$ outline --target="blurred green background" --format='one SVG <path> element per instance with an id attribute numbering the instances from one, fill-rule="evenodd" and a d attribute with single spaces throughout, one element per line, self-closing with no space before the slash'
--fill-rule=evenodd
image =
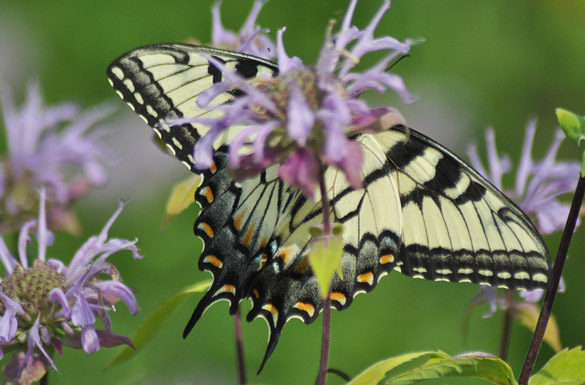
<path id="1" fill-rule="evenodd" d="M 86 237 L 98 232 L 116 207 L 118 198 L 133 199 L 109 233 L 114 237 L 138 238 L 145 260 L 132 262 L 129 253 L 112 257 L 128 285 L 136 289 L 141 311 L 133 318 L 122 305 L 113 316 L 115 331 L 130 336 L 159 303 L 189 284 L 209 277 L 196 269 L 201 242 L 193 236 L 192 227 L 197 210 L 192 206 L 161 232 L 165 201 L 171 185 L 188 174 L 184 167 L 155 148 L 151 141 L 151 131 L 118 99 L 105 78 L 105 68 L 121 54 L 139 46 L 163 42 L 180 42 L 193 37 L 203 42 L 210 41 L 212 1 L 88 0 L 0 1 L 0 85 L 11 87 L 21 100 L 27 81 L 39 79 L 48 104 L 72 99 L 87 107 L 108 101 L 119 109 L 105 124 L 109 132 L 105 139 L 116 155 L 116 166 L 111 168 L 110 184 L 76 205 L 84 228 L 83 240 L 60 233 L 48 256 L 69 260 Z M 585 3 L 580 0 L 456 1 L 396 0 L 377 30 L 378 35 L 389 34 L 399 39 L 425 37 L 426 43 L 414 46 L 409 57 L 394 68 L 404 79 L 411 92 L 421 97 L 417 103 L 404 106 L 395 95 L 369 96 L 372 104 L 394 105 L 402 111 L 410 125 L 465 156 L 468 144 L 477 142 L 483 151 L 485 127 L 494 126 L 499 150 L 509 154 L 516 165 L 526 123 L 535 116 L 539 122 L 534 153 L 540 159 L 555 134 L 554 107 L 561 106 L 585 115 L 585 28 Z M 440 349 L 452 354 L 480 350 L 498 354 L 503 313 L 482 320 L 486 307 L 473 312 L 466 335 L 461 329 L 465 307 L 477 292 L 474 285 L 437 283 L 410 279 L 395 273 L 382 280 L 374 292 L 360 296 L 347 311 L 333 312 L 330 366 L 354 375 L 375 362 L 398 353 Z M 68 348 L 56 362 L 61 374 L 51 373 L 50 384 L 223 384 L 236 383 L 232 321 L 224 301 L 210 308 L 186 341 L 180 335 L 199 297 L 179 309 L 151 343 L 131 362 L 104 372 L 103 368 L 122 348 L 104 349 L 91 356 Z M 321 319 L 310 326 L 292 320 L 284 330 L 279 345 L 260 376 L 254 376 L 266 347 L 267 331 L 262 320 L 243 324 L 250 383 L 272 384 L 314 384 L 319 360 Z M 273 30 L 286 25 L 285 44 L 289 54 L 299 56 L 307 63 L 315 62 L 329 18 L 341 16 L 348 1 L 270 0 L 260 14 L 259 24 Z M 568 291 L 558 298 L 554 311 L 559 320 L 563 345 L 570 347 L 585 344 L 583 321 L 585 283 L 583 258 L 585 229 L 581 228 L 575 235 L 565 275 Z M 252 4 L 251 0 L 225 0 L 222 7 L 223 24 L 231 29 L 239 29 Z M 532 334 L 517 325 L 513 325 L 510 363 L 518 374 Z M 354 23 L 364 27 L 379 6 L 379 0 L 360 0 Z M 562 158 L 577 159 L 578 152 L 565 142 L 561 149 Z M 553 255 L 556 251 L 560 236 L 545 238 Z M 544 346 L 537 367 L 554 353 Z M 329 384 L 343 383 L 332 376 Z M 504 180 L 512 187 L 512 176 Z"/>

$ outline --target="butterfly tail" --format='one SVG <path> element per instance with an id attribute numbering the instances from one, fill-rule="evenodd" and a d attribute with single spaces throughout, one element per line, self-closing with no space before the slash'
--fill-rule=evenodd
<path id="1" fill-rule="evenodd" d="M 268 359 L 274 351 L 278 342 L 284 324 L 273 327 L 269 321 L 270 329 L 270 335 L 269 340 L 264 357 L 258 370 L 257 375 L 261 373 Z"/>
<path id="2" fill-rule="evenodd" d="M 222 299 L 227 299 L 230 303 L 230 307 L 229 311 L 231 315 L 235 314 L 238 308 L 238 302 L 233 293 L 222 290 L 212 287 L 202 298 L 194 310 L 183 332 L 183 338 L 186 338 L 207 309 L 216 302 Z"/>

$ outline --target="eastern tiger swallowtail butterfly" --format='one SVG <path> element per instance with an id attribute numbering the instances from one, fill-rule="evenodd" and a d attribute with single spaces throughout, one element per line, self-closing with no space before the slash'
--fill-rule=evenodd
<path id="1" fill-rule="evenodd" d="M 259 76 L 277 76 L 278 68 L 275 63 L 249 55 L 190 45 L 164 44 L 139 48 L 122 56 L 111 64 L 107 71 L 108 79 L 119 95 L 152 128 L 174 155 L 193 172 L 202 174 L 204 180 L 195 195 L 202 208 L 195 224 L 195 233 L 205 242 L 198 268 L 212 272 L 214 283 L 198 304 L 184 332 L 185 337 L 209 306 L 221 299 L 230 301 L 230 313 L 234 315 L 241 300 L 251 298 L 254 304 L 246 319 L 265 318 L 269 326 L 270 338 L 262 366 L 273 351 L 284 326 L 292 318 L 298 318 L 308 324 L 316 319 L 323 306 L 323 301 L 306 258 L 310 239 L 308 229 L 322 221 L 321 202 L 312 202 L 278 178 L 278 166 L 272 166 L 253 178 L 238 182 L 232 179 L 226 169 L 230 134 L 215 142 L 215 161 L 209 170 L 199 171 L 194 167 L 192 153 L 195 142 L 207 132 L 207 127 L 195 124 L 168 125 L 168 119 L 214 113 L 198 107 L 197 98 L 201 92 L 224 78 L 221 71 L 206 59 L 207 54 L 224 62 L 226 67 L 249 79 Z M 383 276 L 394 270 L 412 277 L 438 281 L 463 282 L 519 289 L 544 289 L 547 283 L 550 267 L 550 258 L 540 235 L 528 218 L 517 206 L 457 156 L 421 133 L 400 125 L 381 132 L 354 137 L 363 146 L 364 158 L 362 172 L 365 188 L 358 190 L 352 189 L 341 172 L 330 167 L 326 172 L 332 220 L 344 224 L 343 278 L 335 276 L 331 291 L 332 306 L 339 310 L 349 307 L 357 294 L 371 291 Z M 224 103 L 238 96 L 236 91 L 217 97 L 214 103 Z"/>

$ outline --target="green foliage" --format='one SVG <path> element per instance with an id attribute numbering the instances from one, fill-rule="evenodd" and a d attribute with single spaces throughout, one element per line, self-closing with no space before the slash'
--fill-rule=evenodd
<path id="1" fill-rule="evenodd" d="M 536 305 L 531 303 L 520 303 L 512 306 L 511 309 L 514 319 L 531 331 L 531 333 L 534 333 L 540 312 L 540 308 Z M 560 330 L 555 316 L 551 314 L 544 337 L 544 341 L 556 352 L 559 352 L 562 348 L 560 337 Z"/>
<path id="2" fill-rule="evenodd" d="M 581 351 L 581 346 L 571 350 L 565 349 L 560 352 L 550 359 L 540 371 L 530 378 L 529 385 L 580 385 L 585 384 L 585 352 Z"/>
<path id="3" fill-rule="evenodd" d="M 162 325 L 184 301 L 194 293 L 198 293 L 206 291 L 211 286 L 211 280 L 207 280 L 189 286 L 173 296 L 169 298 L 156 308 L 152 315 L 143 322 L 136 333 L 132 338 L 132 340 L 136 348 L 135 350 L 130 347 L 126 347 L 120 354 L 106 365 L 105 369 L 121 364 L 129 360 L 142 350 L 147 343 L 151 340 Z"/>
<path id="4" fill-rule="evenodd" d="M 178 182 L 173 186 L 169 195 L 165 209 L 165 217 L 163 225 L 166 226 L 174 217 L 182 212 L 190 206 L 194 201 L 195 190 L 198 188 L 201 182 L 201 177 L 198 175 L 192 176 L 192 175 Z"/>
<path id="5" fill-rule="evenodd" d="M 493 384 L 504 385 L 517 385 L 512 370 L 508 364 L 497 357 L 484 353 L 473 353 L 451 357 L 442 351 L 405 354 L 382 361 L 370 367 L 346 385 L 367 385 L 371 384 L 388 385 L 408 385 L 422 383 L 435 379 L 472 378 L 483 380 Z M 557 354 L 536 374 L 529 381 L 529 385 L 585 385 L 585 353 L 579 347 L 571 350 L 565 349 Z"/>
<path id="6" fill-rule="evenodd" d="M 422 383 L 428 380 L 437 379 L 470 378 L 480 379 L 498 385 L 517 385 L 510 367 L 507 363 L 496 357 L 483 353 L 476 353 L 452 357 L 441 351 L 433 352 L 412 353 L 392 358 L 378 363 L 367 369 L 347 385 L 364 385 L 368 384 L 393 385 L 406 385 Z"/>
<path id="7" fill-rule="evenodd" d="M 557 108 L 556 113 L 559 123 L 565 134 L 578 148 L 581 141 L 585 140 L 585 119 L 577 114 L 561 108 Z M 580 172 L 582 177 L 585 177 L 585 151 L 583 154 L 581 172 Z"/>
<path id="8" fill-rule="evenodd" d="M 341 258 L 343 254 L 343 243 L 342 238 L 335 236 L 331 236 L 325 238 L 317 239 L 311 242 L 311 250 L 309 256 L 309 262 L 319 285 L 319 288 L 323 298 L 327 297 L 333 276 L 336 271 L 341 274 L 340 268 Z"/>

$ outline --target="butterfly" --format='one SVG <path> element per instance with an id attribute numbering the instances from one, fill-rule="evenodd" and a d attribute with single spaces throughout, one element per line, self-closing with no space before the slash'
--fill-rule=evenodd
<path id="1" fill-rule="evenodd" d="M 244 54 L 191 45 L 161 44 L 136 49 L 115 60 L 107 70 L 108 79 L 121 98 L 148 124 L 166 145 L 171 153 L 194 173 L 201 174 L 203 180 L 194 197 L 202 207 L 193 230 L 203 241 L 204 247 L 199 259 L 199 269 L 212 272 L 213 283 L 196 307 L 184 333 L 188 334 L 207 308 L 219 300 L 229 300 L 231 314 L 235 313 L 241 300 L 249 298 L 254 302 L 246 320 L 262 317 L 268 322 L 270 337 L 260 371 L 274 350 L 285 324 L 294 317 L 308 324 L 316 319 L 324 304 L 307 258 L 311 236 L 308 230 L 322 222 L 321 201 L 312 201 L 279 179 L 278 165 L 271 166 L 255 177 L 241 181 L 234 180 L 227 171 L 229 133 L 214 142 L 214 161 L 210 169 L 200 171 L 194 167 L 193 147 L 209 128 L 193 123 L 169 126 L 169 119 L 212 115 L 216 112 L 198 106 L 197 98 L 203 91 L 224 79 L 222 72 L 206 58 L 212 56 L 230 70 L 252 81 L 256 76 L 278 76 L 278 66 L 270 61 Z M 362 146 L 364 159 L 361 171 L 365 188 L 354 190 L 339 170 L 328 168 L 325 173 L 332 220 L 344 225 L 341 276 L 335 276 L 331 288 L 331 303 L 338 311 L 349 307 L 357 294 L 373 290 L 382 277 L 395 270 L 412 277 L 437 281 L 464 282 L 517 289 L 542 289 L 546 287 L 551 264 L 547 249 L 539 233 L 526 215 L 508 198 L 456 155 L 423 134 L 400 124 L 382 132 L 361 134 L 352 138 Z M 238 98 L 239 89 L 222 94 L 213 101 L 216 105 Z"/>

